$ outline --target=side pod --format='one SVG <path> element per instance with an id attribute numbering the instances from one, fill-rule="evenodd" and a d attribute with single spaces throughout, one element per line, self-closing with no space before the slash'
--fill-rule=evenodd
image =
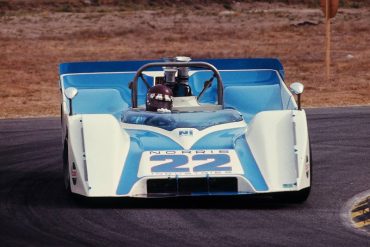
<path id="1" fill-rule="evenodd" d="M 69 159 L 70 167 L 74 162 L 77 167 L 77 184 L 71 186 L 72 192 L 88 196 L 116 196 L 116 191 L 122 171 L 122 168 L 129 149 L 130 139 L 127 133 L 123 130 L 115 117 L 108 114 L 88 114 L 84 115 L 76 115 L 68 117 L 69 143 Z"/>
<path id="2" fill-rule="evenodd" d="M 268 111 L 262 112 L 256 115 L 251 122 L 246 134 L 247 141 L 250 146 L 252 153 L 271 192 L 286 191 L 296 191 L 310 186 L 310 175 L 308 171 L 310 166 L 308 130 L 305 111 L 290 110 L 284 111 Z"/>

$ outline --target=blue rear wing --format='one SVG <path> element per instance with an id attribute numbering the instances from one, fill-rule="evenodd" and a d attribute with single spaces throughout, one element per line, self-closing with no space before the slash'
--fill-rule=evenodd
<path id="1" fill-rule="evenodd" d="M 78 62 L 64 63 L 60 64 L 59 69 L 59 75 L 81 73 L 87 73 L 110 72 L 133 72 L 137 70 L 145 64 L 153 62 L 163 62 L 163 60 L 134 60 L 130 61 L 109 61 L 87 62 Z M 272 58 L 255 58 L 251 59 L 241 58 L 231 59 L 195 59 L 191 61 L 200 61 L 207 62 L 215 66 L 219 70 L 242 70 L 265 69 L 277 70 L 284 81 L 285 75 L 284 69 L 281 63 L 278 59 Z M 148 70 L 159 70 L 156 68 L 151 68 Z"/>

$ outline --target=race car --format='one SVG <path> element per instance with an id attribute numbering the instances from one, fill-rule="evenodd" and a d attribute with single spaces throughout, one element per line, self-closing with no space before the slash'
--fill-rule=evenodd
<path id="1" fill-rule="evenodd" d="M 252 195 L 261 194 L 292 202 L 303 202 L 308 198 L 311 185 L 312 161 L 306 115 L 300 104 L 300 97 L 304 88 L 300 82 L 293 83 L 288 90 L 284 82 L 284 69 L 279 60 L 270 58 L 252 59 L 192 59 L 188 57 L 176 57 L 159 60 L 91 62 L 76 62 L 60 64 L 61 114 L 63 145 L 63 170 L 65 187 L 68 192 L 88 197 L 147 197 L 210 196 Z"/>

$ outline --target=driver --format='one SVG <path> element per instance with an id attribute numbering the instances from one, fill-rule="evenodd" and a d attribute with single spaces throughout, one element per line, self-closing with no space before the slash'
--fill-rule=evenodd
<path id="1" fill-rule="evenodd" d="M 164 85 L 160 84 L 157 84 L 149 89 L 147 93 L 146 100 L 146 110 L 148 111 L 161 112 L 171 112 L 173 104 L 173 95 L 172 90 L 168 87 Z"/>

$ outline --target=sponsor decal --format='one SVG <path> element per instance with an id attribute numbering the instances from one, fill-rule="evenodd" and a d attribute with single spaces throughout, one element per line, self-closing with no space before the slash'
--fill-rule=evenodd
<path id="1" fill-rule="evenodd" d="M 309 178 L 310 164 L 308 163 L 306 163 L 305 167 L 306 173 L 306 177 Z"/>
<path id="2" fill-rule="evenodd" d="M 171 150 L 169 151 L 149 151 L 149 155 L 164 155 L 183 154 L 227 154 L 231 151 L 227 150 L 178 150 L 180 151 L 175 150 Z"/>
<path id="3" fill-rule="evenodd" d="M 293 188 L 297 186 L 297 183 L 293 183 L 289 184 L 284 184 L 282 185 L 284 189 L 285 188 Z"/>
<path id="4" fill-rule="evenodd" d="M 178 134 L 180 137 L 183 136 L 193 136 L 193 130 L 179 130 Z"/>

